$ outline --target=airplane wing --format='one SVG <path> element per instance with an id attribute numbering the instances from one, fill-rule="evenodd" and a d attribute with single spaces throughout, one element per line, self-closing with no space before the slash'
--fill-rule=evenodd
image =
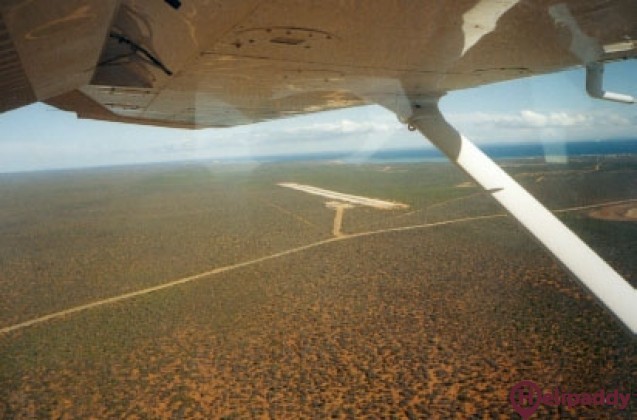
<path id="1" fill-rule="evenodd" d="M 227 127 L 318 111 L 376 103 L 395 109 L 403 96 L 441 96 L 447 92 L 520 77 L 552 72 L 593 61 L 603 61 L 634 56 L 637 37 L 637 3 L 632 0 L 535 0 L 439 0 L 427 1 L 401 0 L 348 1 L 332 0 L 219 0 L 201 1 L 65 0 L 5 0 L 0 3 L 0 112 L 42 100 L 59 108 L 75 112 L 82 118 L 176 127 Z"/>

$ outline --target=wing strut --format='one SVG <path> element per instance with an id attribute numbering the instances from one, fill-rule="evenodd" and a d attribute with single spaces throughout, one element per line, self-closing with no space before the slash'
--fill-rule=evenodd
<path id="1" fill-rule="evenodd" d="M 429 98 L 423 101 L 412 101 L 410 115 L 398 115 L 403 121 L 408 123 L 410 130 L 417 130 L 425 136 L 451 160 L 487 191 L 491 191 L 494 198 L 535 237 L 613 314 L 634 334 L 637 334 L 637 291 L 574 233 L 502 169 L 471 142 L 457 131 L 445 120 L 438 107 L 438 98 Z"/>

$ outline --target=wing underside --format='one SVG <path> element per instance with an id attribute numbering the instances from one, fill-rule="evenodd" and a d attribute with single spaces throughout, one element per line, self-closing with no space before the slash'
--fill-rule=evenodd
<path id="1" fill-rule="evenodd" d="M 317 111 L 377 103 L 396 109 L 396 102 L 405 97 L 440 96 L 450 91 L 582 65 L 589 60 L 605 60 L 632 57 L 637 37 L 637 3 L 629 0 L 602 1 L 492 0 L 425 1 L 236 0 L 188 1 L 176 9 L 167 2 L 122 0 L 10 0 L 0 5 L 0 111 L 10 110 L 40 100 L 87 118 L 176 127 L 227 127 Z"/>

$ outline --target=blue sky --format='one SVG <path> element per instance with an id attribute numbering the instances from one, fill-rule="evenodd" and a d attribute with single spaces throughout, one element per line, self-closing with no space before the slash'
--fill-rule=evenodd
<path id="1" fill-rule="evenodd" d="M 408 131 L 391 113 L 377 106 L 326 112 L 300 117 L 226 129 L 182 130 L 83 120 L 76 119 L 75 115 L 41 104 L 36 104 L 0 115 L 0 172 L 9 172 L 193 159 L 247 158 L 254 156 L 335 151 L 351 152 L 359 155 L 383 149 L 430 147 L 420 135 Z M 442 100 L 441 107 L 448 119 L 468 137 L 480 144 L 499 142 L 559 142 L 563 141 L 629 139 L 637 138 L 637 105 L 625 105 L 590 99 L 585 93 L 583 68 L 551 75 L 541 76 L 450 93 Z M 634 60 L 607 65 L 605 88 L 637 96 L 637 64 Z"/>

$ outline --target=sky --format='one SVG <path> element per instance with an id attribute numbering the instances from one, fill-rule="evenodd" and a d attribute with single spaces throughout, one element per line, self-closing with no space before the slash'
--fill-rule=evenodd
<path id="1" fill-rule="evenodd" d="M 260 156 L 325 152 L 346 152 L 359 156 L 387 149 L 410 149 L 432 147 L 420 134 L 408 131 L 392 113 L 378 106 L 370 106 L 326 112 L 233 128 L 190 130 L 163 128 L 77 119 L 74 114 L 39 103 L 0 114 L 0 173 L 199 159 L 217 160 L 230 158 L 243 159 Z M 626 105 L 591 99 L 584 90 L 585 72 L 582 68 L 549 75 L 539 76 L 449 93 L 441 102 L 441 109 L 448 120 L 466 136 L 478 144 L 499 143 L 541 142 L 545 143 L 586 140 L 637 139 L 637 105 Z M 604 89 L 637 96 L 637 62 L 633 60 L 606 65 Z"/>

